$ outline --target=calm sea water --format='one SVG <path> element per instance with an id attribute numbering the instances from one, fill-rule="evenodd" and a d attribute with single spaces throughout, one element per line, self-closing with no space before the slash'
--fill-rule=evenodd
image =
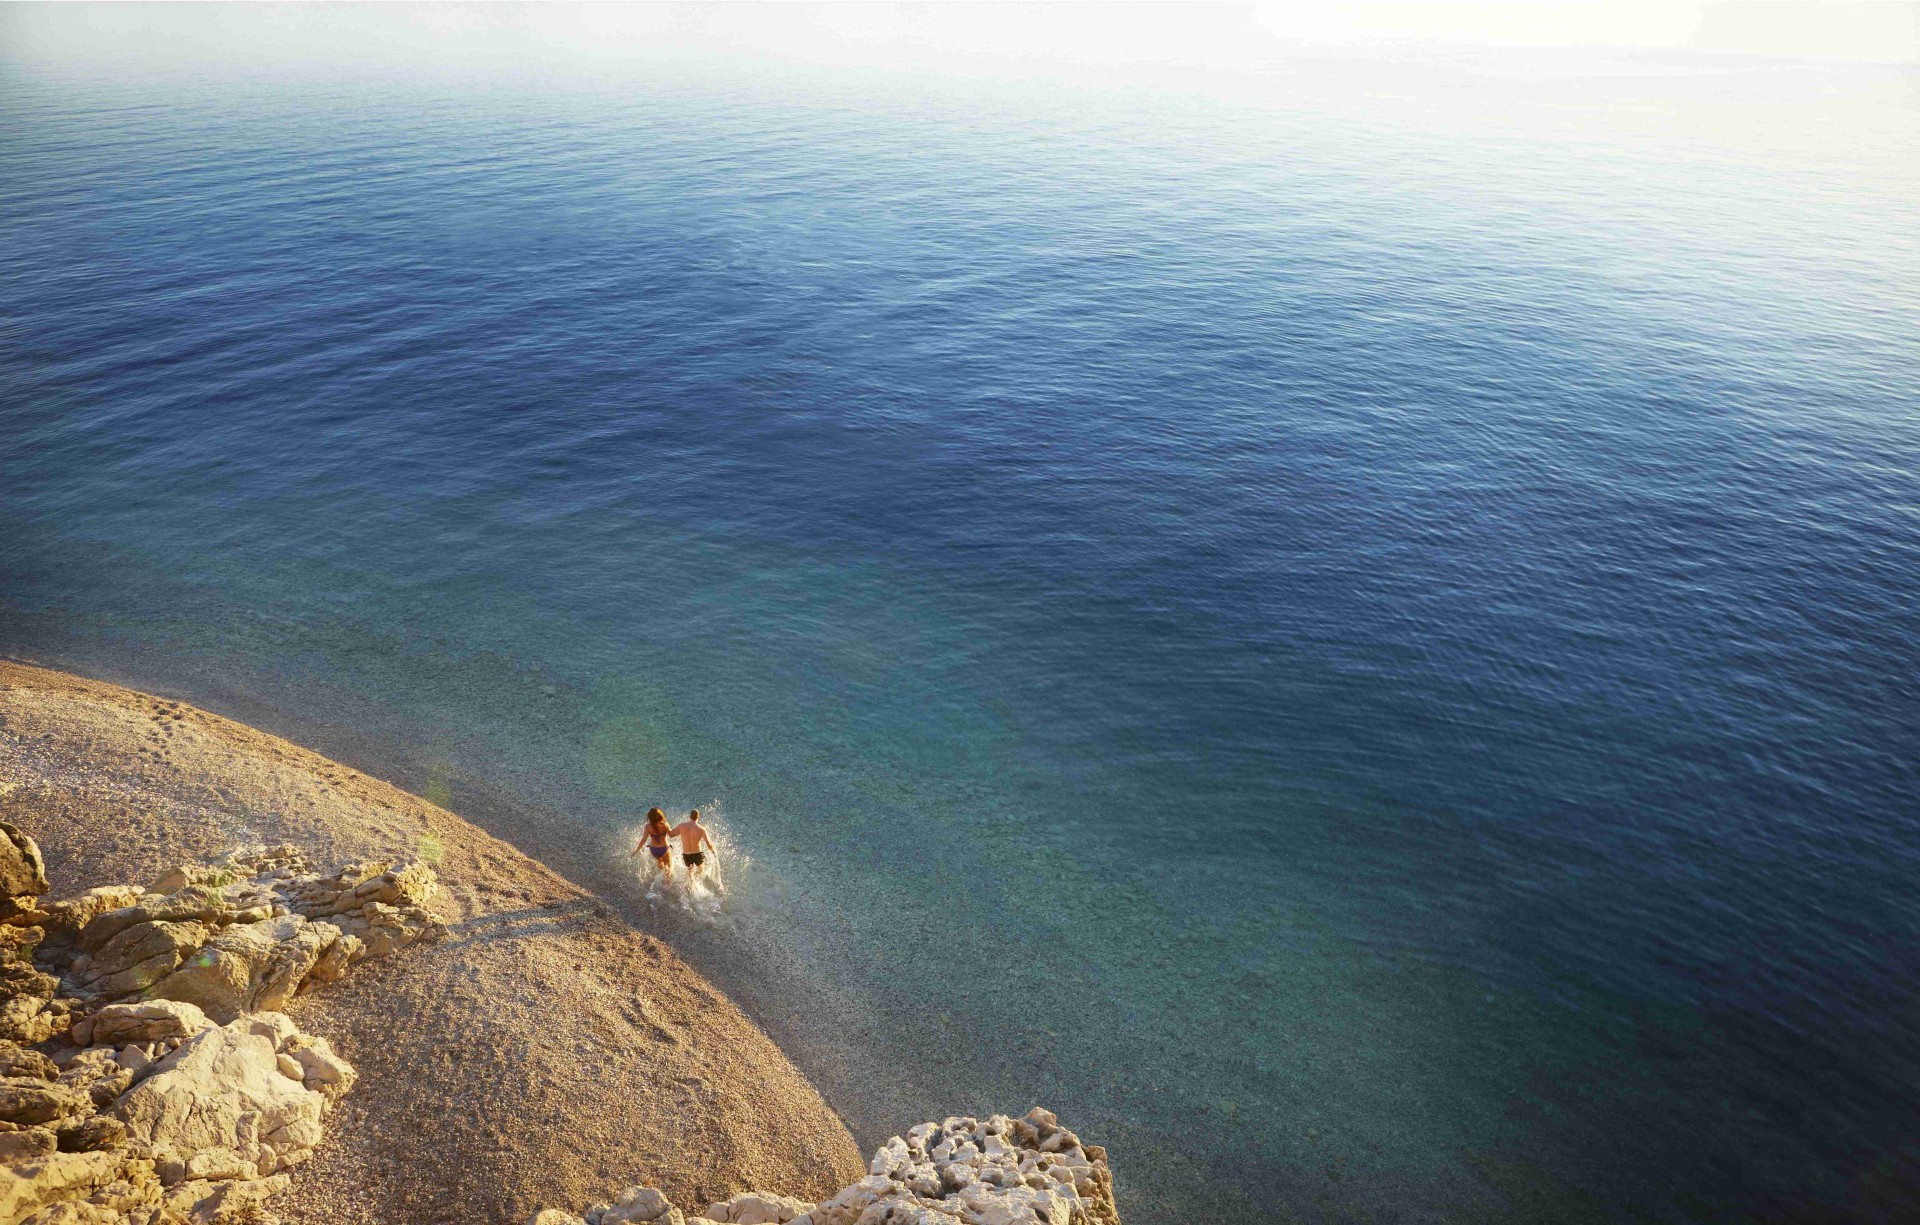
<path id="1" fill-rule="evenodd" d="M 1259 97 L 708 66 L 376 71 L 342 58 L 283 68 L 82 59 L 0 42 L 0 650 L 373 733 L 432 766 L 450 803 L 494 787 L 560 813 L 588 859 L 645 804 L 719 800 L 739 862 L 728 924 L 674 936 L 729 979 L 869 1144 L 925 1116 L 1049 1104 L 1113 1152 L 1131 1225 L 1236 1221 L 1896 1221 L 1920 1211 L 1920 95 L 1911 71 L 1657 60 L 1566 74 L 1313 65 Z"/>

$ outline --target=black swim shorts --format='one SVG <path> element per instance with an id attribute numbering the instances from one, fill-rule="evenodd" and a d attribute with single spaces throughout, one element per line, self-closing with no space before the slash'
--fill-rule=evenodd
<path id="1" fill-rule="evenodd" d="M 705 857 L 704 852 L 683 853 L 683 862 L 690 867 L 695 867 L 703 865 Z"/>

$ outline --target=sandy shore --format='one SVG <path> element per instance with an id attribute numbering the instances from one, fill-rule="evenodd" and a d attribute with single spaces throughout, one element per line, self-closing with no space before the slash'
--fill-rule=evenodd
<path id="1" fill-rule="evenodd" d="M 317 863 L 424 856 L 435 861 L 445 888 L 437 904 L 451 938 L 370 964 L 295 1003 L 296 1021 L 333 1042 L 364 1078 L 334 1121 L 321 1154 L 276 1208 L 291 1221 L 321 1225 L 523 1221 L 536 1206 L 587 1203 L 646 1180 L 688 1205 L 758 1186 L 816 1198 L 859 1176 L 864 1164 L 846 1128 L 768 1037 L 663 943 L 631 927 L 615 910 L 509 845 L 424 800 L 278 738 L 187 705 L 43 669 L 0 661 L 0 812 L 40 840 L 56 894 L 114 881 L 145 883 L 174 863 L 211 857 L 243 842 L 295 842 Z"/>

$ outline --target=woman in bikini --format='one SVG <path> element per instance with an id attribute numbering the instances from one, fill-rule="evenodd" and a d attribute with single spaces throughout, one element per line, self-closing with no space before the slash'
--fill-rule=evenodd
<path id="1" fill-rule="evenodd" d="M 670 877 L 672 873 L 669 839 L 672 832 L 661 809 L 655 806 L 648 811 L 645 826 L 629 857 L 638 857 L 643 847 L 650 853 L 657 871 Z"/>

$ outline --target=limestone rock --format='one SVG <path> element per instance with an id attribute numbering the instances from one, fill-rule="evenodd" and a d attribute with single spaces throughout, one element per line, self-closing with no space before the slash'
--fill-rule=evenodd
<path id="1" fill-rule="evenodd" d="M 35 1077 L 0 1077 L 0 1121 L 26 1126 L 43 1124 L 88 1111 L 90 1103 L 87 1093 L 67 1085 L 49 1082 Z"/>
<path id="2" fill-rule="evenodd" d="M 284 1190 L 290 1181 L 285 1174 L 258 1179 L 190 1180 L 174 1187 L 166 1193 L 165 1205 L 182 1220 L 197 1225 L 236 1225 L 247 1220 L 268 1199 Z"/>
<path id="3" fill-rule="evenodd" d="M 71 1201 L 50 1206 L 25 1219 L 19 1225 L 130 1225 L 130 1219 L 123 1211 L 89 1200 Z M 149 1216 L 138 1225 L 152 1225 L 165 1219 Z"/>
<path id="4" fill-rule="evenodd" d="M 86 1193 L 86 1198 L 68 1200 L 50 1205 L 28 1217 L 18 1225 L 177 1225 L 177 1218 L 166 1217 L 158 1207 L 161 1189 L 153 1174 L 151 1161 L 128 1157 L 105 1185 L 76 1189 L 75 1194 Z"/>
<path id="5" fill-rule="evenodd" d="M 53 980 L 15 962 L 0 964 L 0 1040 L 19 1045 L 33 1045 L 44 1042 L 67 1028 L 70 1020 L 67 1002 L 51 998 L 54 987 Z"/>
<path id="6" fill-rule="evenodd" d="M 0 1166 L 0 1221 L 19 1221 L 42 1208 L 62 1201 L 82 1198 L 114 1182 L 121 1175 L 122 1159 L 114 1152 L 56 1153 L 24 1162 Z"/>
<path id="7" fill-rule="evenodd" d="M 282 1044 L 283 1058 L 291 1060 L 299 1071 L 298 1078 L 309 1091 L 320 1093 L 331 1102 L 348 1093 L 357 1081 L 357 1074 L 350 1064 L 333 1052 L 329 1043 L 322 1037 L 304 1034 L 297 1034 Z"/>
<path id="8" fill-rule="evenodd" d="M 53 976 L 37 969 L 10 954 L 5 960 L 0 960 L 0 996 L 11 998 L 30 996 L 45 1000 L 53 998 L 58 991 L 59 981 Z"/>
<path id="9" fill-rule="evenodd" d="M 12 897 L 24 895 L 37 897 L 50 891 L 43 860 L 36 842 L 11 822 L 0 820 L 0 893 Z"/>
<path id="10" fill-rule="evenodd" d="M 162 980 L 204 943 L 213 929 L 204 923 L 149 920 L 124 929 L 93 954 L 84 983 L 86 989 L 110 999 L 138 992 Z"/>
<path id="11" fill-rule="evenodd" d="M 17 1043 L 0 1041 L 0 1076 L 11 1077 L 30 1077 L 51 1081 L 59 1079 L 60 1069 L 40 1051 L 21 1048 Z"/>
<path id="12" fill-rule="evenodd" d="M 341 978 L 349 967 L 368 955 L 366 943 L 358 936 L 342 931 L 338 938 L 326 945 L 308 974 L 308 982 L 321 985 Z"/>
<path id="13" fill-rule="evenodd" d="M 529 1220 L 528 1225 L 585 1225 L 584 1219 L 558 1209 L 542 1209 Z"/>
<path id="14" fill-rule="evenodd" d="M 304 877 L 294 881 L 285 893 L 294 912 L 309 918 L 323 918 L 358 910 L 370 904 L 382 904 L 401 909 L 423 907 L 437 893 L 437 881 L 430 867 L 421 862 L 381 866 L 369 864 L 349 865 L 328 878 Z"/>
<path id="15" fill-rule="evenodd" d="M 30 894 L 0 895 L 0 1162 L 0 1225 L 250 1225 L 263 1220 L 261 1204 L 288 1184 L 286 1170 L 311 1156 L 332 1103 L 352 1089 L 356 1071 L 320 1037 L 305 1034 L 279 1010 L 305 984 L 335 979 L 357 961 L 439 933 L 423 906 L 438 886 L 425 865 L 356 865 L 330 877 L 316 876 L 292 847 L 239 851 L 210 866 L 176 868 L 152 888 L 108 887 L 41 907 Z M 61 1033 L 67 1040 L 45 1054 L 26 1048 Z M 657 1218 L 661 1225 L 681 1225 L 671 1206 Z"/>
<path id="16" fill-rule="evenodd" d="M 51 1127 L 25 1127 L 14 1131 L 0 1132 L 0 1162 L 13 1163 L 47 1155 L 58 1149 L 58 1135 Z"/>
<path id="17" fill-rule="evenodd" d="M 60 1127 L 56 1135 L 59 1150 L 65 1152 L 85 1152 L 118 1148 L 126 1143 L 127 1129 L 119 1120 L 107 1115 L 93 1115 L 84 1120 Z"/>
<path id="18" fill-rule="evenodd" d="M 189 961 L 151 987 L 154 998 L 177 1000 L 195 1004 L 218 1023 L 227 1023 L 249 1012 L 282 1008 L 319 957 L 329 938 L 337 938 L 337 931 L 324 932 L 297 916 L 288 915 L 257 922 L 232 924 L 206 942 Z"/>
<path id="19" fill-rule="evenodd" d="M 16 991 L 5 991 L 7 968 L 0 963 L 0 995 L 54 996 L 61 980 L 86 1002 L 113 1002 L 136 996 L 192 1002 L 220 1024 L 254 1011 L 279 1010 L 304 986 L 336 980 L 354 963 L 441 935 L 442 928 L 423 907 L 439 888 L 431 868 L 422 863 L 352 865 L 328 877 L 311 873 L 294 847 L 237 850 L 214 865 L 178 867 L 161 876 L 152 889 L 100 889 L 46 908 L 47 935 L 35 957 L 64 978 L 21 982 Z M 39 1020 L 44 1007 L 24 1005 L 13 1016 L 0 1009 L 0 1038 L 18 1033 L 20 1042 L 40 1041 L 61 1028 L 59 1019 Z"/>
<path id="20" fill-rule="evenodd" d="M 328 1099 L 281 1074 L 278 1064 L 279 1027 L 244 1017 L 223 1027 L 205 1030 L 189 1040 L 121 1098 L 114 1110 L 134 1137 L 155 1153 L 165 1179 L 168 1168 L 191 1176 L 195 1157 L 209 1150 L 227 1150 L 263 1178 L 307 1158 L 318 1141 Z"/>
<path id="21" fill-rule="evenodd" d="M 110 1004 L 73 1026 L 74 1038 L 90 1045 L 121 1046 L 128 1044 L 144 1044 L 191 1037 L 213 1024 L 199 1007 L 189 1002 L 166 999 Z"/>
<path id="22" fill-rule="evenodd" d="M 766 1192 L 743 1192 L 727 1200 L 710 1204 L 698 1214 L 699 1218 L 736 1225 L 783 1225 L 813 1210 L 814 1204 L 789 1197 Z"/>
<path id="23" fill-rule="evenodd" d="M 18 957 L 24 952 L 29 952 L 45 939 L 45 927 L 33 925 L 33 919 L 44 917 L 44 913 L 30 910 L 18 916 L 18 920 L 0 919 L 0 952 L 12 957 Z"/>
<path id="24" fill-rule="evenodd" d="M 229 908 L 220 892 L 203 886 L 190 886 L 171 894 L 143 894 L 128 905 L 102 913 L 90 920 L 77 932 L 76 945 L 79 952 L 95 957 L 127 929 L 149 922 L 194 922 L 213 923 L 230 917 Z"/>
<path id="25" fill-rule="evenodd" d="M 94 1047 L 80 1050 L 68 1060 L 59 1078 L 62 1085 L 86 1094 L 94 1106 L 109 1107 L 132 1083 L 132 1073 L 120 1065 L 111 1047 Z"/>
<path id="26" fill-rule="evenodd" d="M 904 1137 L 894 1137 L 875 1152 L 868 1175 L 817 1205 L 765 1192 L 746 1192 L 706 1206 L 696 1218 L 732 1225 L 1119 1225 L 1105 1148 L 1085 1144 L 1049 1111 L 1036 1108 L 1023 1119 L 954 1117 L 913 1127 Z M 635 1188 L 617 1205 L 599 1205 L 585 1213 L 585 1225 L 623 1225 L 628 1221 L 670 1220 L 678 1215 L 653 1189 Z M 533 1225 L 570 1225 L 578 1219 L 559 1212 L 537 1216 Z"/>
<path id="27" fill-rule="evenodd" d="M 47 919 L 43 921 L 51 933 L 72 939 L 78 932 L 102 914 L 131 906 L 145 891 L 137 886 L 111 885 L 94 888 L 76 897 L 53 903 L 46 908 Z"/>
<path id="28" fill-rule="evenodd" d="M 633 1187 L 626 1190 L 617 1204 L 588 1218 L 588 1225 L 636 1225 L 656 1222 L 660 1225 L 684 1225 L 684 1218 L 680 1210 L 671 1205 L 658 1189 L 650 1187 Z"/>
<path id="29" fill-rule="evenodd" d="M 25 927 L 42 924 L 51 916 L 39 907 L 39 898 L 31 894 L 12 896 L 0 894 L 0 924 Z"/>

